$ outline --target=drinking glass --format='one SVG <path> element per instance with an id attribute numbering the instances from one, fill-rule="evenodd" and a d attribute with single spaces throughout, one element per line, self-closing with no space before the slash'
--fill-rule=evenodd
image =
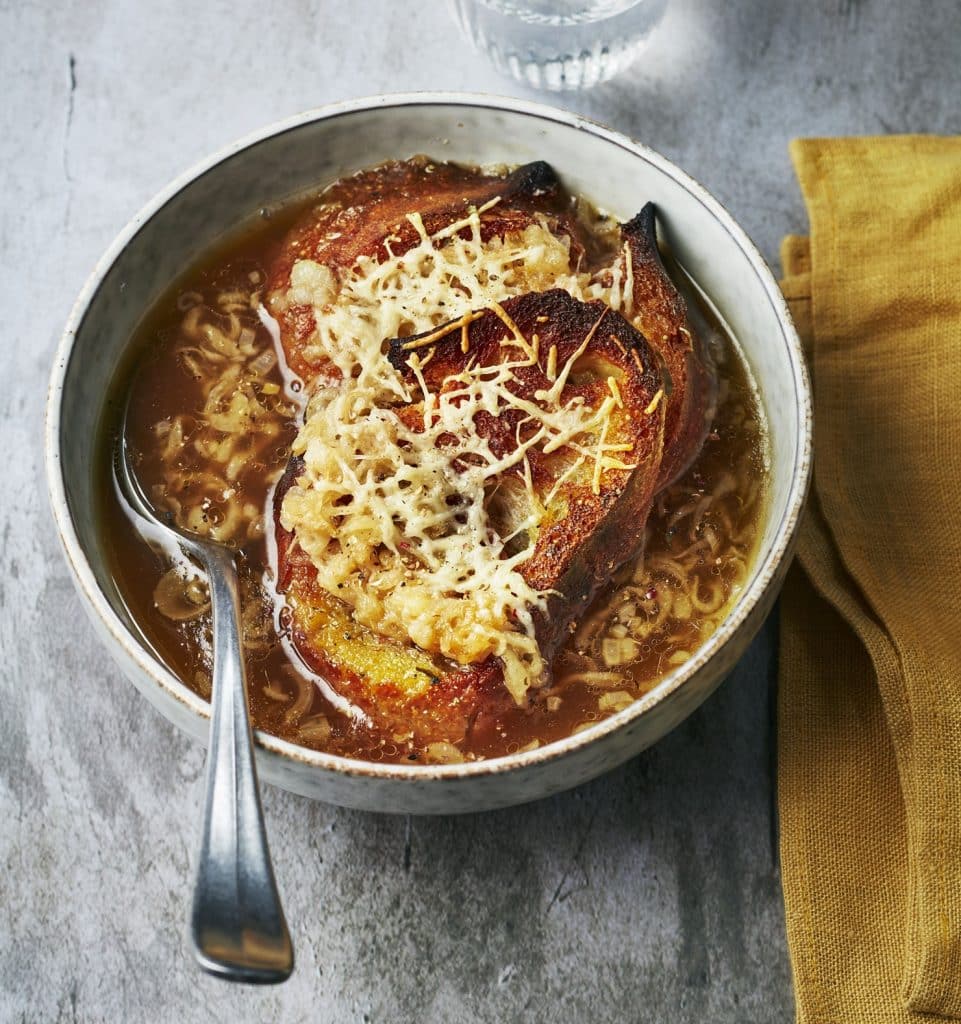
<path id="1" fill-rule="evenodd" d="M 487 55 L 499 71 L 533 87 L 555 91 L 585 89 L 610 78 L 628 66 L 644 48 L 649 34 L 663 14 L 668 0 L 450 0 L 451 7 L 462 30 L 476 47 Z"/>

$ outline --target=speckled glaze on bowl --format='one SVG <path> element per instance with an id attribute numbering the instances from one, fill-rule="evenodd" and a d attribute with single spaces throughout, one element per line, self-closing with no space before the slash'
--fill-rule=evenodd
<path id="1" fill-rule="evenodd" d="M 105 254 L 78 298 L 57 353 L 47 405 L 46 461 L 50 496 L 62 543 L 83 603 L 113 656 L 138 689 L 171 721 L 200 740 L 207 736 L 209 706 L 172 674 L 143 643 L 108 572 L 95 517 L 94 485 L 95 445 L 109 383 L 140 318 L 175 277 L 205 249 L 261 208 L 329 183 L 344 174 L 389 159 L 421 153 L 462 162 L 515 164 L 537 159 L 551 163 L 571 190 L 585 194 L 611 213 L 626 219 L 650 199 L 658 205 L 661 228 L 677 257 L 718 308 L 739 340 L 756 379 L 771 431 L 770 505 L 759 554 L 744 592 L 720 628 L 698 652 L 631 707 L 567 739 L 533 751 L 482 762 L 446 766 L 394 765 L 358 762 L 305 749 L 258 731 L 257 762 L 262 778 L 297 793 L 343 805 L 386 812 L 437 813 L 466 812 L 525 802 L 574 786 L 612 768 L 662 737 L 700 704 L 730 671 L 770 610 L 787 567 L 809 479 L 811 446 L 810 394 L 799 343 L 778 286 L 755 247 L 715 199 L 665 158 L 615 132 L 572 114 L 519 100 L 460 94 L 410 94 L 351 101 L 304 114 L 240 140 L 175 181 L 132 220 Z"/>

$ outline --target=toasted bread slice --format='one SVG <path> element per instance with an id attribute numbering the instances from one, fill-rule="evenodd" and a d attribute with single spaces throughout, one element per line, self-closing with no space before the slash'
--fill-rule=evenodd
<path id="1" fill-rule="evenodd" d="M 380 260 L 405 253 L 421 239 L 407 214 L 418 213 L 429 235 L 459 220 L 472 208 L 479 209 L 482 241 L 522 231 L 538 218 L 545 219 L 553 233 L 570 237 L 573 262 L 577 262 L 585 248 L 585 234 L 573 211 L 571 202 L 550 165 L 544 162 L 529 163 L 504 176 L 490 175 L 421 157 L 402 162 L 392 162 L 356 174 L 324 193 L 319 206 L 298 222 L 286 238 L 269 274 L 267 307 L 278 321 L 288 365 L 308 384 L 318 373 L 330 367 L 310 349 L 316 326 L 314 306 L 288 299 L 293 266 L 304 259 L 327 267 L 335 275 L 348 271 L 362 256 Z"/>
<path id="2" fill-rule="evenodd" d="M 284 595 L 289 617 L 285 619 L 294 646 L 309 669 L 325 678 L 341 695 L 383 729 L 389 730 L 399 743 L 412 738 L 421 747 L 436 741 L 456 744 L 465 738 L 481 712 L 494 716 L 514 703 L 504 684 L 503 667 L 494 657 L 475 665 L 461 666 L 385 637 L 357 623 L 348 606 L 318 585 L 316 567 L 279 522 L 283 497 L 301 473 L 302 461 L 293 459 L 275 491 L 274 513 L 279 565 L 278 588 Z"/>
<path id="3" fill-rule="evenodd" d="M 631 320 L 656 350 L 661 360 L 667 404 L 664 456 L 658 483 L 658 491 L 680 476 L 699 452 L 713 417 L 716 397 L 716 377 L 703 339 L 690 323 L 685 301 L 665 269 L 656 240 L 656 209 L 648 202 L 635 217 L 621 226 L 621 236 L 630 249 L 633 281 Z"/>
<path id="4" fill-rule="evenodd" d="M 666 408 L 655 354 L 639 332 L 602 302 L 580 302 L 561 290 L 522 295 L 420 336 L 392 340 L 388 357 L 420 400 L 394 408 L 398 418 L 413 426 L 424 420 L 426 400 L 462 386 L 466 372 L 479 380 L 485 369 L 511 362 L 510 394 L 515 398 L 495 415 L 480 409 L 472 424 L 497 459 L 505 459 L 524 445 L 527 455 L 496 479 L 487 500 L 489 520 L 503 538 L 516 534 L 519 524 L 529 524 L 513 541 L 531 552 L 518 569 L 531 588 L 550 595 L 536 618 L 537 641 L 546 661 L 564 638 L 567 628 L 602 584 L 638 547 L 661 465 Z M 489 658 L 477 665 L 459 666 L 354 625 L 340 628 L 351 620 L 349 609 L 317 587 L 315 568 L 280 521 L 284 496 L 301 474 L 293 462 L 275 500 L 280 590 L 286 593 L 295 645 L 307 662 L 369 713 L 401 730 L 408 726 L 421 741 L 461 739 L 479 710 L 503 705 L 507 693 L 499 660 Z M 550 452 L 536 442 L 538 408 L 552 404 L 606 411 L 591 435 L 579 435 Z"/>
<path id="5" fill-rule="evenodd" d="M 538 632 L 542 650 L 552 653 L 571 622 L 618 567 L 637 551 L 660 469 L 667 408 L 657 396 L 662 384 L 655 355 L 643 335 L 601 301 L 582 303 L 560 289 L 505 300 L 499 312 L 487 310 L 467 327 L 467 345 L 460 327 L 443 335 L 443 328 L 425 337 L 392 340 L 388 357 L 413 380 L 409 354 L 433 347 L 435 355 L 420 372 L 430 391 L 442 392 L 470 360 L 476 367 L 494 366 L 513 354 L 504 346 L 514 332 L 506 321 L 512 322 L 526 339 L 537 338 L 538 362 L 515 369 L 515 394 L 529 401 L 557 384 L 565 368 L 569 370 L 560 394 L 595 409 L 616 392 L 616 404 L 603 429 L 606 443 L 624 446 L 623 462 L 631 468 L 598 470 L 598 461 L 587 455 L 578 461 L 569 449 L 547 453 L 535 445 L 528 453 L 533 496 L 545 508 L 540 523 L 524 532 L 533 552 L 518 570 L 535 590 L 555 592 Z M 481 411 L 475 419 L 476 428 L 499 457 L 511 451 L 537 428 L 522 409 L 510 409 L 495 418 Z M 520 465 L 503 478 L 491 500 L 501 534 L 509 535 L 529 517 L 531 500 Z M 422 416 L 419 403 L 403 411 L 404 416 Z"/>

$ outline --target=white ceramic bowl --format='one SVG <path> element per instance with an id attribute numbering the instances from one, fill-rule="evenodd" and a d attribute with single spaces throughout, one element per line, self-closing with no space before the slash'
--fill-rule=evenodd
<path id="1" fill-rule="evenodd" d="M 48 399 L 46 450 L 49 489 L 60 536 L 85 607 L 114 657 L 137 688 L 171 721 L 199 739 L 206 738 L 209 708 L 142 645 L 107 569 L 95 515 L 94 486 L 95 444 L 110 380 L 144 311 L 198 254 L 262 206 L 323 186 L 344 174 L 388 159 L 426 153 L 441 159 L 484 164 L 548 160 L 572 191 L 584 194 L 612 213 L 626 219 L 650 199 L 657 204 L 661 227 L 678 259 L 717 306 L 740 342 L 758 384 L 770 429 L 771 457 L 770 501 L 760 552 L 744 592 L 722 626 L 698 652 L 631 707 L 567 739 L 536 750 L 489 761 L 445 766 L 416 766 L 364 763 L 315 752 L 258 732 L 257 762 L 262 778 L 293 791 L 343 805 L 382 811 L 428 813 L 471 811 L 524 802 L 571 787 L 616 766 L 668 732 L 708 696 L 736 663 L 771 607 L 786 570 L 808 483 L 811 447 L 810 394 L 799 344 L 778 286 L 755 247 L 717 201 L 665 158 L 618 134 L 575 115 L 518 100 L 459 94 L 412 94 L 351 101 L 304 114 L 242 139 L 175 181 L 132 220 L 105 254 L 78 298 L 57 353 Z"/>

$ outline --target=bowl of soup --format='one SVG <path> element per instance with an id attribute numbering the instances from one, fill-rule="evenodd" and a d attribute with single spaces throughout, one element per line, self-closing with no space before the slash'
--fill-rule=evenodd
<path id="1" fill-rule="evenodd" d="M 147 494 L 181 525 L 234 546 L 240 567 L 249 702 L 261 777 L 292 791 L 347 806 L 390 812 L 437 813 L 472 811 L 529 801 L 587 781 L 656 741 L 697 707 L 728 674 L 770 610 L 790 559 L 811 468 L 810 394 L 799 344 L 777 284 L 755 248 L 718 202 L 672 163 L 633 140 L 574 115 L 523 101 L 454 94 L 418 94 L 354 101 L 307 113 L 243 139 L 171 184 L 117 237 L 78 298 L 56 357 L 47 409 L 47 472 L 55 521 L 85 609 L 126 676 L 173 724 L 204 740 L 209 723 L 210 619 L 204 578 L 188 560 L 143 538 L 112 483 L 111 458 L 122 419 Z"/>

